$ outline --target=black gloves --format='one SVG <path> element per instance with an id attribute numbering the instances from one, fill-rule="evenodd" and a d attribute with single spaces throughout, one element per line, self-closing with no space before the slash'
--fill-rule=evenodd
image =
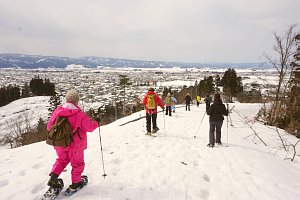
<path id="1" fill-rule="evenodd" d="M 101 120 L 100 116 L 95 116 L 93 119 L 99 123 Z"/>

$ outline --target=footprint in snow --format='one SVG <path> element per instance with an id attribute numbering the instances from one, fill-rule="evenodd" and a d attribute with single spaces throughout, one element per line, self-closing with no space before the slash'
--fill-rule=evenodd
<path id="1" fill-rule="evenodd" d="M 37 169 L 43 164 L 39 163 L 34 165 L 33 164 L 32 168 Z"/>
<path id="2" fill-rule="evenodd" d="M 9 181 L 7 180 L 1 180 L 0 183 L 0 187 L 3 187 L 9 184 Z"/>
<path id="3" fill-rule="evenodd" d="M 205 199 L 207 199 L 209 196 L 209 191 L 205 189 L 201 189 L 200 194 L 201 192 L 200 196 Z"/>
<path id="4" fill-rule="evenodd" d="M 19 172 L 20 177 L 21 176 L 25 176 L 26 174 L 26 170 L 23 170 Z"/>
<path id="5" fill-rule="evenodd" d="M 42 184 L 37 184 L 32 188 L 31 193 L 33 193 L 34 194 L 41 191 L 44 187 L 44 185 Z"/>
<path id="6" fill-rule="evenodd" d="M 204 173 L 203 178 L 206 182 L 210 182 L 210 179 L 208 175 L 206 173 L 205 175 Z"/>

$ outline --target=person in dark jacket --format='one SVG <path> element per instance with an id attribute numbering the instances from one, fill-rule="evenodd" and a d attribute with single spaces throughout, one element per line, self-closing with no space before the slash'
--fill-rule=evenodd
<path id="1" fill-rule="evenodd" d="M 206 112 L 210 106 L 210 105 L 212 101 L 212 99 L 208 94 L 204 100 L 205 104 L 206 102 Z"/>
<path id="2" fill-rule="evenodd" d="M 220 94 L 215 94 L 213 103 L 207 110 L 207 115 L 210 115 L 209 120 L 210 125 L 209 136 L 209 144 L 206 146 L 213 147 L 214 147 L 215 143 L 215 142 L 220 145 L 222 144 L 221 139 L 221 130 L 224 118 L 223 115 L 228 116 L 228 111 L 223 103 L 221 99 Z M 215 131 L 216 133 L 216 138 L 215 135 Z"/>
<path id="3" fill-rule="evenodd" d="M 189 110 L 190 112 L 190 104 L 192 100 L 189 93 L 188 92 L 185 98 L 186 107 L 186 111 Z"/>

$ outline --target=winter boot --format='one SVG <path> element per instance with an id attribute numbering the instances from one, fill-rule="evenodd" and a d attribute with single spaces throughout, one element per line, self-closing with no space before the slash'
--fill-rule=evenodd
<path id="1" fill-rule="evenodd" d="M 158 127 L 154 128 L 153 128 L 152 132 L 153 134 L 157 132 L 159 129 Z"/>
<path id="2" fill-rule="evenodd" d="M 211 148 L 215 147 L 214 146 L 214 144 L 209 143 L 207 146 Z"/>
<path id="3" fill-rule="evenodd" d="M 50 188 L 46 191 L 41 199 L 43 200 L 56 199 L 56 198 L 62 190 L 64 186 L 63 180 L 60 178 L 57 177 L 59 176 L 51 172 L 50 179 L 47 184 L 49 187 Z"/>
<path id="4" fill-rule="evenodd" d="M 146 132 L 145 136 L 146 135 L 151 135 L 151 132 Z"/>
<path id="5" fill-rule="evenodd" d="M 58 175 L 52 172 L 50 175 L 51 176 L 49 181 L 48 181 L 47 185 L 52 188 L 59 188 L 63 187 L 62 179 L 58 179 Z"/>

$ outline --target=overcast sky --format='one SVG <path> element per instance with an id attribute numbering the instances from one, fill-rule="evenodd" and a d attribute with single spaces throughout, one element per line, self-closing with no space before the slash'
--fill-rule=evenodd
<path id="1" fill-rule="evenodd" d="M 300 26 L 300 0 L 0 0 L 0 53 L 20 53 L 38 55 L 65 56 L 70 57 L 92 56 L 146 60 L 192 62 L 262 62 L 264 52 L 270 52 L 274 43 L 273 31 L 282 34 L 290 25 L 298 23 L 297 30 Z"/>

